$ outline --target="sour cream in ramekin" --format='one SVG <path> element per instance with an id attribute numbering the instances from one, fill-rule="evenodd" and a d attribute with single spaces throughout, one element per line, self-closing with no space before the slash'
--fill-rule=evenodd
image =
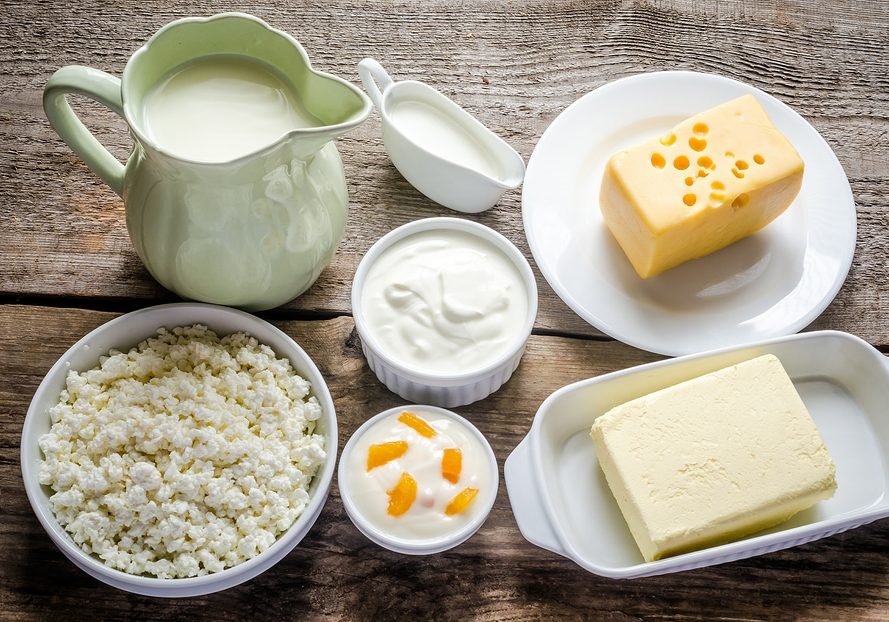
<path id="1" fill-rule="evenodd" d="M 517 367 L 534 324 L 537 307 L 537 292 L 534 274 L 521 252 L 507 238 L 480 224 L 460 218 L 431 218 L 404 224 L 379 239 L 361 260 L 353 280 L 352 305 L 356 326 L 369 366 L 389 389 L 408 400 L 448 407 L 464 405 L 487 397 L 505 383 Z"/>
<path id="2" fill-rule="evenodd" d="M 525 324 L 528 309 L 527 296 L 521 275 L 512 261 L 490 242 L 467 232 L 455 230 L 428 230 L 415 233 L 393 244 L 380 255 L 368 271 L 362 292 L 362 306 L 368 330 L 377 343 L 395 360 L 411 368 L 430 373 L 460 373 L 480 368 L 506 354 Z"/>

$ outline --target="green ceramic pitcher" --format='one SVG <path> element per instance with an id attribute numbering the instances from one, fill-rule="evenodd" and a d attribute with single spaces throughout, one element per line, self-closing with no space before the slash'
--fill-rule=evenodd
<path id="1" fill-rule="evenodd" d="M 125 201 L 128 232 L 146 268 L 162 285 L 186 298 L 256 310 L 278 306 L 301 294 L 313 283 L 332 258 L 343 234 L 347 212 L 347 189 L 341 160 L 333 139 L 365 121 L 371 104 L 362 91 L 344 80 L 313 70 L 304 49 L 294 38 L 247 14 L 229 13 L 209 17 L 180 19 L 162 28 L 128 60 L 121 80 L 104 72 L 78 65 L 61 68 L 49 79 L 44 94 L 44 107 L 49 121 L 64 141 Z M 301 105 L 324 125 L 292 130 L 262 149 L 231 161 L 218 163 L 194 162 L 175 156 L 147 136 L 142 101 L 151 88 L 177 68 L 197 58 L 219 54 L 236 55 L 265 63 L 291 84 Z M 65 97 L 71 93 L 90 97 L 122 115 L 128 125 L 135 144 L 125 166 L 107 151 L 74 114 Z"/>

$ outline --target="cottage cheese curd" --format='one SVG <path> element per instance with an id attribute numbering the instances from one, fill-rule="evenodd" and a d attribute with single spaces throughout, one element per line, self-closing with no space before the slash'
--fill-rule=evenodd
<path id="1" fill-rule="evenodd" d="M 220 339 L 205 327 L 197 326 L 164 330 L 126 353 L 111 351 L 98 367 L 82 373 L 70 371 L 58 404 L 51 409 L 52 428 L 38 442 L 45 458 L 40 465 L 40 483 L 54 489 L 49 503 L 58 521 L 87 553 L 95 554 L 109 566 L 125 572 L 171 578 L 205 575 L 241 563 L 267 549 L 299 516 L 309 501 L 308 486 L 326 457 L 323 437 L 313 432 L 322 410 L 307 381 L 296 374 L 287 359 L 277 359 L 272 349 L 241 332 Z"/>

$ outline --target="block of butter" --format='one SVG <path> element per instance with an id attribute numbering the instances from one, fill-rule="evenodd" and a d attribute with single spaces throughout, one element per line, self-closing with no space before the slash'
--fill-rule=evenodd
<path id="1" fill-rule="evenodd" d="M 607 163 L 600 194 L 600 205 L 605 222 L 639 275 L 647 279 L 689 260 L 707 255 L 756 232 L 780 215 L 793 201 L 801 187 L 804 164 L 793 146 L 773 124 L 754 96 L 746 95 L 698 114 L 682 122 L 664 136 L 653 138 L 612 156 Z"/>
<path id="2" fill-rule="evenodd" d="M 832 496 L 836 488 L 835 468 L 815 424 L 779 360 L 774 355 L 764 355 L 627 402 L 598 417 L 590 430 L 601 469 L 646 562 L 730 541 L 780 523 L 798 512 Z"/>

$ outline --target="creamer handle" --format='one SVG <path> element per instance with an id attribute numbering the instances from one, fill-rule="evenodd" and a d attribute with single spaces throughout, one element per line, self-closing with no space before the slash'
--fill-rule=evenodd
<path id="1" fill-rule="evenodd" d="M 379 62 L 372 58 L 364 58 L 358 65 L 358 72 L 361 80 L 370 97 L 378 111 L 382 112 L 382 102 L 383 94 L 390 85 L 393 84 L 393 80 Z"/>
<path id="2" fill-rule="evenodd" d="M 540 492 L 537 487 L 530 455 L 530 444 L 526 436 L 506 459 L 504 467 L 504 477 L 512 510 L 521 533 L 531 543 L 560 555 L 566 555 L 552 528 L 542 504 Z"/>
<path id="3" fill-rule="evenodd" d="M 54 130 L 88 166 L 97 175 L 104 181 L 119 195 L 123 193 L 124 165 L 113 156 L 84 125 L 73 111 L 67 100 L 67 94 L 76 94 L 83 95 L 108 107 L 119 115 L 123 116 L 123 110 L 120 80 L 108 73 L 87 67 L 71 65 L 57 70 L 49 79 L 44 90 L 43 99 L 44 110 Z"/>

